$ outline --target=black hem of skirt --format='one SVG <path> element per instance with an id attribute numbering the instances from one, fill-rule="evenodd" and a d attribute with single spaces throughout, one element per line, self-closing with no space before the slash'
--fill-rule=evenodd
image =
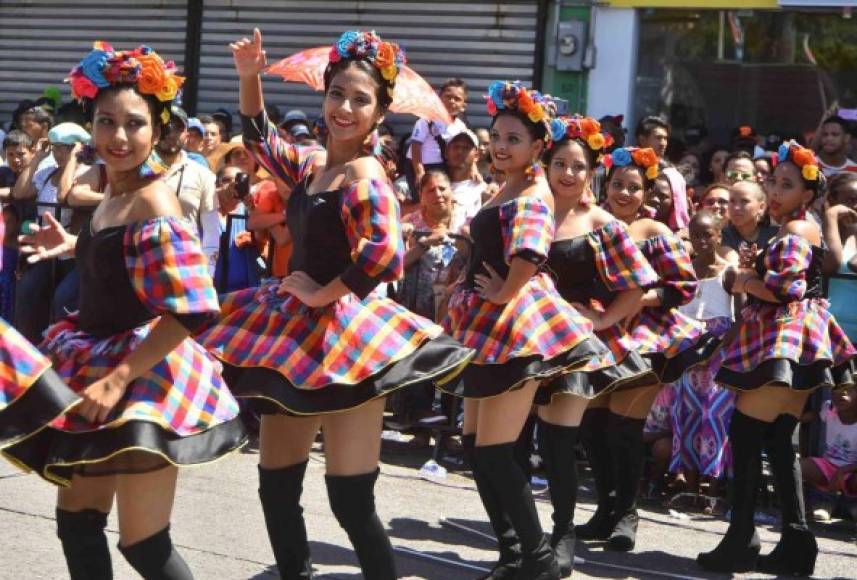
<path id="1" fill-rule="evenodd" d="M 52 368 L 47 368 L 24 393 L 0 412 L 0 448 L 4 448 L 30 436 L 49 425 L 52 421 L 63 414 L 71 407 L 78 403 L 80 398 L 62 379 Z"/>
<path id="2" fill-rule="evenodd" d="M 667 358 L 661 352 L 646 356 L 652 359 L 653 368 L 658 374 L 661 383 L 666 384 L 677 382 L 685 372 L 695 366 L 706 363 L 717 351 L 721 345 L 721 339 L 709 333 L 704 333 L 694 345 L 680 352 L 671 358 Z"/>
<path id="3" fill-rule="evenodd" d="M 456 376 L 472 357 L 472 351 L 463 347 L 447 335 L 441 335 L 437 338 L 426 341 L 410 354 L 386 367 L 377 373 L 355 384 L 333 383 L 317 389 L 302 389 L 297 387 L 277 370 L 264 367 L 241 368 L 224 362 L 224 375 L 234 396 L 249 404 L 250 408 L 259 414 L 282 414 L 299 416 L 316 415 L 348 411 L 404 387 L 433 384 L 437 386 L 445 381 L 453 384 L 458 380 Z"/>
<path id="4" fill-rule="evenodd" d="M 587 338 L 565 352 L 546 360 L 540 355 L 533 355 L 513 358 L 503 363 L 489 364 L 470 363 L 454 382 L 438 386 L 442 391 L 458 397 L 478 399 L 492 397 L 520 388 L 529 380 L 545 380 L 571 371 L 609 353 L 598 339 Z"/>
<path id="5" fill-rule="evenodd" d="M 158 424 L 146 421 L 129 421 L 118 426 L 95 431 L 74 433 L 48 428 L 4 450 L 4 455 L 18 465 L 33 471 L 48 481 L 61 485 L 68 485 L 73 474 L 88 466 L 104 463 L 126 452 L 142 452 L 162 457 L 165 465 L 186 466 L 209 463 L 240 447 L 246 442 L 247 436 L 240 416 L 193 435 L 182 436 L 167 430 Z M 140 473 L 133 470 L 117 470 L 102 473 Z"/>
<path id="6" fill-rule="evenodd" d="M 627 390 L 656 384 L 659 380 L 658 376 L 651 368 L 648 360 L 635 352 L 628 352 L 622 360 L 615 365 L 591 371 L 574 371 L 558 377 L 541 386 L 536 393 L 534 404 L 539 405 L 549 405 L 555 395 L 573 395 L 589 399 L 593 399 L 600 395 L 618 391 Z"/>
<path id="7" fill-rule="evenodd" d="M 777 386 L 803 392 L 825 387 L 836 389 L 853 386 L 857 370 L 853 359 L 837 366 L 828 360 L 820 360 L 808 365 L 802 365 L 788 359 L 777 358 L 765 360 L 749 372 L 740 372 L 721 367 L 713 380 L 721 386 L 735 390 L 748 391 L 767 386 Z"/>

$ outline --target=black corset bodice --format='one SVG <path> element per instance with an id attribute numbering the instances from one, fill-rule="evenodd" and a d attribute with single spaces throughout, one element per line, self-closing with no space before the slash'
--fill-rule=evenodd
<path id="1" fill-rule="evenodd" d="M 474 276 L 479 273 L 487 274 L 482 262 L 487 262 L 497 272 L 499 276 L 505 279 L 508 274 L 509 268 L 505 261 L 503 239 L 500 220 L 500 205 L 481 210 L 472 220 L 470 226 L 470 233 L 473 241 L 466 279 L 466 285 L 471 288 L 475 286 Z"/>
<path id="2" fill-rule="evenodd" d="M 113 335 L 139 326 L 157 317 L 137 297 L 131 283 L 125 261 L 124 240 L 128 225 L 106 228 L 94 234 L 89 227 L 84 227 L 78 239 L 76 247 L 76 265 L 80 280 L 79 313 L 78 327 L 89 334 L 101 337 Z"/>
<path id="3" fill-rule="evenodd" d="M 812 244 L 811 249 L 812 253 L 810 264 L 805 273 L 806 284 L 806 288 L 803 299 L 824 298 L 823 275 L 822 268 L 826 249 Z M 756 258 L 755 270 L 763 280 L 766 270 L 765 263 L 765 259 L 767 252 L 761 252 Z M 749 296 L 752 301 L 764 302 L 754 296 Z"/>
<path id="4" fill-rule="evenodd" d="M 344 272 L 352 263 L 350 246 L 341 216 L 343 188 L 310 195 L 306 194 L 306 181 L 295 187 L 288 201 L 287 212 L 287 221 L 293 244 L 293 251 L 289 264 L 289 272 L 304 271 L 319 284 L 326 285 Z"/>
<path id="5" fill-rule="evenodd" d="M 590 299 L 596 299 L 606 306 L 612 301 L 613 294 L 603 283 L 602 277 L 598 275 L 594 252 L 586 235 L 557 241 L 551 244 L 547 262 L 547 266 L 553 277 L 560 295 L 568 302 L 577 302 L 588 305 Z"/>

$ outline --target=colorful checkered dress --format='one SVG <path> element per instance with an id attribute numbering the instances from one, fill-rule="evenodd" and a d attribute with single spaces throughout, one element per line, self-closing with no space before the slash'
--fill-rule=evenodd
<path id="1" fill-rule="evenodd" d="M 691 301 L 696 294 L 697 280 L 690 258 L 681 240 L 673 233 L 652 237 L 640 243 L 641 251 L 658 275 L 659 281 L 654 287 L 661 300 L 661 305 L 657 307 L 645 307 L 629 325 L 630 333 L 637 345 L 637 351 L 651 359 L 653 369 L 659 374 L 662 382 L 668 383 L 677 380 L 684 370 L 709 358 L 719 344 L 713 337 L 705 334 L 705 324 L 678 311 L 678 307 Z"/>
<path id="2" fill-rule="evenodd" d="M 743 310 L 738 332 L 723 348 L 721 365 L 714 380 L 725 386 L 740 389 L 751 389 L 769 385 L 780 385 L 799 390 L 810 390 L 821 386 L 842 387 L 854 384 L 852 365 L 857 351 L 829 311 L 827 301 L 822 297 L 821 272 L 824 250 L 795 235 L 789 234 L 772 242 L 758 260 L 756 269 L 766 288 L 781 301 L 777 305 L 754 298 Z"/>
<path id="3" fill-rule="evenodd" d="M 506 275 L 512 258 L 520 258 L 541 266 L 546 261 L 554 232 L 553 213 L 543 200 L 535 196 L 515 198 L 498 206 L 481 210 L 470 224 L 474 242 L 468 276 L 453 292 L 444 324 L 451 336 L 466 346 L 475 349 L 476 355 L 453 393 L 465 397 L 479 398 L 491 396 L 522 386 L 527 380 L 549 378 L 582 366 L 595 358 L 607 356 L 606 346 L 593 337 L 591 322 L 582 316 L 560 296 L 550 275 L 541 268 L 507 304 L 495 304 L 482 298 L 475 289 L 474 276 L 483 269 L 482 262 L 489 262 L 501 277 Z"/>
<path id="4" fill-rule="evenodd" d="M 416 383 L 442 382 L 455 376 L 473 354 L 442 334 L 444 329 L 383 296 L 377 286 L 398 280 L 403 276 L 404 250 L 398 204 L 388 182 L 361 178 L 343 188 L 311 195 L 306 190 L 311 165 L 296 148 L 279 140 L 274 129 L 263 117 L 245 120 L 245 141 L 259 162 L 277 176 L 296 185 L 289 199 L 287 218 L 294 245 L 290 272 L 303 271 L 322 286 L 339 278 L 352 292 L 326 306 L 312 309 L 290 294 L 278 295 L 279 281 L 268 281 L 260 287 L 226 295 L 220 322 L 200 335 L 199 341 L 221 360 L 235 368 L 236 379 L 232 382 L 236 395 L 269 403 L 263 409 L 275 408 L 293 414 L 310 415 L 347 410 L 399 388 Z"/>
<path id="5" fill-rule="evenodd" d="M 648 287 L 657 282 L 658 277 L 634 242 L 624 224 L 616 219 L 586 234 L 569 239 L 554 241 L 549 254 L 547 265 L 563 298 L 571 303 L 581 303 L 603 312 L 605 304 L 609 304 L 618 292 Z M 546 384 L 537 394 L 536 401 L 540 405 L 549 401 L 548 397 L 558 393 L 567 393 L 588 397 L 593 397 L 615 389 L 631 388 L 656 382 L 657 378 L 651 371 L 647 361 L 633 350 L 634 341 L 620 324 L 604 331 L 596 331 L 596 336 L 607 344 L 609 349 L 603 360 L 594 360 L 581 369 L 567 374 Z"/>
<path id="6" fill-rule="evenodd" d="M 109 373 L 144 341 L 162 315 L 169 314 L 191 329 L 202 318 L 215 314 L 220 309 L 205 260 L 190 224 L 175 218 L 155 218 L 128 226 L 108 228 L 97 233 L 82 232 L 77 248 L 78 266 L 81 270 L 81 316 L 75 315 L 50 327 L 41 347 L 52 361 L 55 369 L 72 393 L 78 393 Z M 193 340 L 187 337 L 159 363 L 129 384 L 124 396 L 104 424 L 93 424 L 71 410 L 51 419 L 40 432 L 4 450 L 8 458 L 56 483 L 67 484 L 73 471 L 130 472 L 152 467 L 152 461 L 180 465 L 209 462 L 241 445 L 245 436 L 237 415 L 239 407 L 220 377 L 220 365 Z M 108 324 L 111 305 L 120 306 L 106 292 L 128 297 L 124 309 L 142 314 L 137 325 L 107 335 L 93 321 Z M 106 282 L 100 287 L 93 287 L 89 273 L 96 271 Z M 83 311 L 84 303 L 95 304 L 95 310 Z M 104 303 L 104 313 L 98 314 L 98 300 Z"/>
<path id="7" fill-rule="evenodd" d="M 0 414 L 10 405 L 14 403 L 51 365 L 50 361 L 4 320 L 0 317 Z"/>

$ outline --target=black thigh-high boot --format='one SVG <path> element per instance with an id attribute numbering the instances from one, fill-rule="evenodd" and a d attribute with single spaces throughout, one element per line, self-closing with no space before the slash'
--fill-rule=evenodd
<path id="1" fill-rule="evenodd" d="M 605 548 L 618 551 L 630 551 L 634 549 L 639 519 L 636 504 L 643 464 L 644 445 L 643 440 L 643 431 L 645 420 L 626 417 L 610 412 L 608 423 L 609 427 L 608 438 L 615 482 L 616 494 L 614 509 L 614 526 Z"/>
<path id="2" fill-rule="evenodd" d="M 376 512 L 374 493 L 374 487 L 380 472 L 377 468 L 371 473 L 349 476 L 325 475 L 330 506 L 338 522 L 347 533 L 359 561 L 364 578 L 375 580 L 392 580 L 397 577 L 392 547 L 385 529 Z"/>
<path id="3" fill-rule="evenodd" d="M 527 481 L 529 481 L 533 471 L 530 459 L 533 449 L 533 438 L 537 421 L 537 416 L 533 414 L 528 416 L 515 443 L 514 451 L 516 460 L 523 471 Z"/>
<path id="4" fill-rule="evenodd" d="M 754 521 L 755 498 L 759 482 L 761 463 L 761 452 L 768 423 L 748 416 L 736 409 L 732 415 L 729 431 L 730 442 L 733 458 L 733 477 L 731 487 L 731 511 L 730 524 L 724 537 L 714 550 L 697 556 L 697 563 L 706 570 L 725 573 L 751 571 L 755 569 L 761 545 Z"/>
<path id="5" fill-rule="evenodd" d="M 312 568 L 303 511 L 300 502 L 302 491 L 302 485 L 308 461 L 278 469 L 267 469 L 259 466 L 259 493 L 269 538 L 280 575 L 284 580 L 304 580 L 312 578 Z"/>
<path id="6" fill-rule="evenodd" d="M 809 530 L 806 519 L 802 485 L 802 475 L 799 462 L 792 443 L 792 435 L 798 424 L 798 419 L 792 415 L 781 414 L 771 426 L 766 444 L 782 515 L 782 527 L 780 540 L 770 554 L 759 558 L 756 570 L 770 574 L 783 575 L 811 576 L 814 571 L 818 548 L 814 534 Z"/>
<path id="7" fill-rule="evenodd" d="M 520 569 L 514 579 L 519 580 L 555 580 L 560 578 L 560 571 L 550 546 L 544 536 L 529 484 L 514 457 L 514 443 L 480 446 L 475 447 L 476 469 L 495 493 L 500 503 L 502 510 L 510 520 L 520 540 L 522 557 Z"/>
<path id="8" fill-rule="evenodd" d="M 61 541 L 71 580 L 109 580 L 113 578 L 110 553 L 105 532 L 108 514 L 92 509 L 75 512 L 66 511 L 56 508 L 57 534 Z"/>
<path id="9" fill-rule="evenodd" d="M 612 532 L 614 496 L 614 481 L 610 451 L 607 441 L 609 409 L 605 408 L 591 408 L 584 413 L 580 429 L 580 437 L 585 449 L 588 462 L 592 472 L 597 499 L 596 511 L 589 521 L 575 527 L 576 536 L 581 539 L 588 540 L 606 540 Z"/>
<path id="10" fill-rule="evenodd" d="M 126 547 L 119 545 L 118 549 L 133 568 L 146 580 L 193 580 L 193 576 L 187 564 L 173 546 L 168 526 L 159 532 L 141 541 Z"/>
<path id="11" fill-rule="evenodd" d="M 572 575 L 574 563 L 575 532 L 573 520 L 577 496 L 578 477 L 575 453 L 575 447 L 578 435 L 578 427 L 567 427 L 539 421 L 539 448 L 545 464 L 553 512 L 553 529 L 550 542 L 553 549 L 563 577 Z"/>
<path id="12" fill-rule="evenodd" d="M 514 578 L 520 568 L 521 556 L 520 542 L 513 526 L 503 512 L 500 501 L 489 482 L 482 476 L 476 466 L 474 449 L 475 445 L 475 434 L 462 435 L 462 444 L 466 458 L 469 463 L 480 498 L 489 518 L 491 526 L 497 538 L 499 551 L 499 561 L 488 574 L 479 578 L 479 580 L 510 580 Z"/>

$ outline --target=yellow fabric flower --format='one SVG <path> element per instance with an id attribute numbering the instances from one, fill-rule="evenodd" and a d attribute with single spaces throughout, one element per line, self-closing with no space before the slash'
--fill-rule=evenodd
<path id="1" fill-rule="evenodd" d="M 532 122 L 537 123 L 543 119 L 544 115 L 544 109 L 541 104 L 534 103 L 531 109 L 528 114 L 528 117 Z"/>
<path id="2" fill-rule="evenodd" d="M 596 150 L 601 150 L 605 145 L 605 141 L 604 137 L 600 132 L 595 134 L 591 135 L 587 138 L 587 142 L 591 149 Z"/>
<path id="3" fill-rule="evenodd" d="M 814 181 L 818 179 L 819 169 L 817 165 L 804 165 L 801 172 L 804 179 L 810 181 Z"/>
<path id="4" fill-rule="evenodd" d="M 646 173 L 646 177 L 651 180 L 653 180 L 657 178 L 658 174 L 658 169 L 657 165 L 652 165 L 647 168 Z"/>
<path id="5" fill-rule="evenodd" d="M 180 84 L 178 81 L 183 79 L 174 75 L 168 75 L 165 79 L 163 84 L 160 89 L 156 94 L 156 98 L 162 102 L 174 100 L 179 90 Z"/>
<path id="6" fill-rule="evenodd" d="M 390 81 L 394 80 L 397 75 L 398 71 L 396 65 L 392 65 L 381 69 L 382 77 L 386 80 Z"/>

